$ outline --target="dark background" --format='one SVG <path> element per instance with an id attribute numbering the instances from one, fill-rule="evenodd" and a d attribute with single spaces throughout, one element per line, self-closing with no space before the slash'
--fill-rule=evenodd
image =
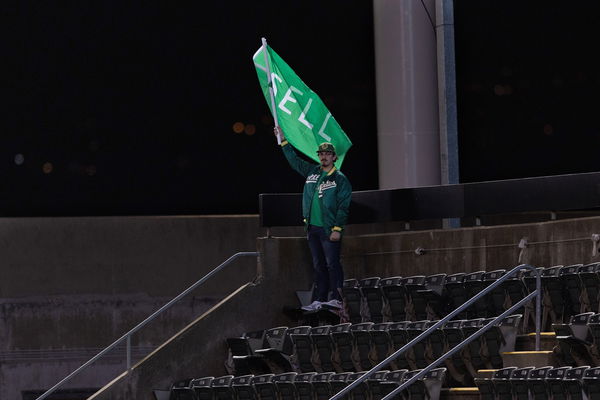
<path id="1" fill-rule="evenodd" d="M 0 216 L 254 213 L 258 209 L 258 192 L 299 192 L 304 181 L 288 167 L 272 136 L 272 124 L 251 60 L 263 36 L 313 90 L 319 94 L 354 143 L 343 166 L 355 190 L 377 189 L 377 162 L 372 1 L 312 0 L 299 2 L 182 2 L 162 4 L 118 1 L 22 2 L 6 7 L 2 25 L 4 114 L 0 128 Z M 594 22 L 600 8 L 594 1 L 546 2 L 456 0 L 455 14 L 461 182 L 466 182 L 600 170 L 600 161 L 596 151 L 600 136 L 596 119 L 600 78 Z M 236 121 L 245 125 L 242 133 L 233 132 Z"/>

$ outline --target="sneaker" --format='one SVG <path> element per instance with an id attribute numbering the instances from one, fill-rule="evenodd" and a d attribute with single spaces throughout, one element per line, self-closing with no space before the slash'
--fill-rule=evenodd
<path id="1" fill-rule="evenodd" d="M 334 299 L 327 302 L 322 303 L 321 307 L 322 306 L 326 306 L 327 307 L 341 309 L 343 306 L 341 301 L 337 299 Z"/>
<path id="2" fill-rule="evenodd" d="M 313 301 L 312 303 L 306 306 L 301 307 L 302 310 L 307 311 L 315 311 L 321 308 L 323 303 L 319 301 Z"/>

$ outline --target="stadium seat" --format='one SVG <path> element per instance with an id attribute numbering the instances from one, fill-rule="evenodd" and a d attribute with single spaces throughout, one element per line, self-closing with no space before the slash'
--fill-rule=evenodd
<path id="1" fill-rule="evenodd" d="M 542 299 L 544 310 L 542 320 L 542 329 L 551 328 L 551 324 L 567 322 L 564 320 L 567 311 L 568 299 L 565 293 L 562 282 L 559 275 L 563 266 L 546 267 L 542 272 L 542 285 L 544 292 Z"/>
<path id="2" fill-rule="evenodd" d="M 444 382 L 446 372 L 446 368 L 435 368 L 426 373 L 421 379 L 416 381 L 407 388 L 408 396 L 409 400 L 439 400 L 442 386 Z M 421 370 L 417 370 L 415 371 L 410 371 L 404 375 L 404 380 L 408 380 Z"/>
<path id="3" fill-rule="evenodd" d="M 426 351 L 427 340 L 422 340 L 412 345 L 412 351 L 414 355 L 414 364 L 409 363 L 411 369 L 420 369 L 425 368 L 428 364 L 425 353 Z M 414 339 L 426 330 L 430 321 L 426 320 L 409 323 L 406 329 L 408 340 L 409 341 Z"/>
<path id="4" fill-rule="evenodd" d="M 226 339 L 227 344 L 230 351 L 231 359 L 233 370 L 231 372 L 237 375 L 260 374 L 271 372 L 261 356 L 256 356 L 255 351 L 259 349 L 264 348 L 267 343 L 265 337 L 267 331 L 261 330 L 244 333 L 239 337 Z"/>
<path id="5" fill-rule="evenodd" d="M 414 300 L 419 299 L 416 291 L 422 290 L 426 290 L 425 281 L 426 277 L 421 275 L 417 276 L 414 276 L 402 278 L 399 283 L 404 286 L 406 290 L 407 294 L 406 314 L 406 318 L 411 321 L 417 321 L 417 311 L 421 314 L 425 313 L 421 303 L 417 302 L 417 307 L 419 307 L 418 311 L 415 306 Z"/>
<path id="6" fill-rule="evenodd" d="M 482 334 L 465 346 L 465 350 L 463 353 L 463 358 L 466 366 L 470 374 L 474 379 L 479 369 L 486 369 L 491 367 L 487 364 L 487 360 L 483 355 L 484 340 Z M 470 320 L 464 321 L 461 328 L 465 339 L 469 337 L 479 330 L 482 327 L 490 321 L 482 318 L 477 318 Z"/>
<path id="7" fill-rule="evenodd" d="M 495 288 L 485 296 L 488 307 L 486 315 L 488 317 L 495 317 L 499 315 L 507 309 L 506 304 L 506 291 L 504 285 L 500 285 Z M 507 270 L 501 269 L 493 271 L 487 272 L 484 274 L 482 279 L 485 287 L 489 286 L 505 274 Z"/>
<path id="8" fill-rule="evenodd" d="M 576 366 L 590 365 L 593 361 L 588 349 L 592 344 L 594 338 L 588 325 L 589 319 L 595 314 L 592 312 L 572 316 L 568 324 L 558 323 L 553 324 L 552 327 L 556 334 L 557 346 L 556 352 L 566 365 L 578 365 Z"/>
<path id="9" fill-rule="evenodd" d="M 428 276 L 424 279 L 423 286 L 412 285 L 408 287 L 414 310 L 416 320 L 438 319 L 445 314 L 445 305 L 442 297 L 446 274 L 437 274 L 435 275 Z"/>
<path id="10" fill-rule="evenodd" d="M 388 394 L 402 384 L 406 380 L 405 378 L 409 372 L 408 370 L 404 369 L 390 371 L 385 375 L 385 379 L 381 381 L 377 384 L 378 388 L 377 390 L 383 395 L 387 395 Z M 403 391 L 395 398 L 399 400 L 405 398 L 405 395 L 407 395 L 407 391 Z"/>
<path id="11" fill-rule="evenodd" d="M 516 339 L 519 332 L 522 319 L 522 314 L 516 314 L 507 317 L 491 328 L 483 334 L 486 352 L 491 368 L 498 369 L 503 367 L 503 362 L 501 354 L 505 352 L 511 352 L 515 350 Z"/>
<path id="12" fill-rule="evenodd" d="M 236 377 L 231 380 L 231 387 L 235 396 L 235 400 L 256 400 L 257 398 L 256 392 L 252 384 L 252 380 L 254 377 L 254 375 L 246 375 L 242 376 Z"/>
<path id="13" fill-rule="evenodd" d="M 588 348 L 589 352 L 592 357 L 593 361 L 592 365 L 596 366 L 600 365 L 600 314 L 593 314 L 589 319 L 587 324 L 590 334 L 592 337 L 592 344 Z"/>
<path id="14" fill-rule="evenodd" d="M 525 270 L 521 270 L 521 271 L 503 281 L 500 287 L 504 290 L 505 296 L 503 311 L 509 308 L 516 303 L 524 298 L 528 293 L 527 287 L 523 281 L 522 277 Z M 524 308 L 520 308 L 522 309 L 515 310 L 515 314 L 524 314 Z M 497 294 L 493 294 L 494 302 L 499 301 Z M 493 308 L 497 308 L 496 303 Z M 496 291 L 494 289 L 492 292 Z"/>
<path id="15" fill-rule="evenodd" d="M 311 326 L 298 326 L 300 327 L 289 328 L 288 334 L 293 344 L 293 353 L 296 357 L 297 367 L 300 373 L 307 372 L 316 372 L 315 368 L 312 363 L 313 353 L 313 345 L 310 333 L 311 333 Z"/>
<path id="16" fill-rule="evenodd" d="M 568 400 L 569 398 L 565 383 L 566 374 L 571 370 L 571 367 L 556 367 L 548 371 L 545 378 L 548 395 L 552 400 Z"/>
<path id="17" fill-rule="evenodd" d="M 364 322 L 366 323 L 355 324 L 351 325 L 350 330 L 353 337 L 355 351 L 358 356 L 358 365 L 361 368 L 357 368 L 358 371 L 365 371 L 370 370 L 373 366 L 370 356 L 373 346 L 370 332 L 374 322 Z"/>
<path id="18" fill-rule="evenodd" d="M 273 381 L 274 374 L 266 374 L 264 375 L 254 376 L 251 382 L 254 387 L 258 400 L 278 400 L 279 396 L 278 395 L 277 387 Z"/>
<path id="19" fill-rule="evenodd" d="M 314 392 L 312 384 L 312 381 L 317 374 L 316 372 L 312 372 L 308 373 L 304 373 L 296 375 L 294 382 L 295 388 L 295 392 L 297 396 L 296 400 L 314 400 Z"/>
<path id="20" fill-rule="evenodd" d="M 488 284 L 483 282 L 483 277 L 486 271 L 477 271 L 465 275 L 463 282 L 466 298 L 466 299 L 470 299 L 482 291 Z M 480 300 L 469 307 L 466 311 L 469 319 L 480 318 L 485 318 L 487 315 L 489 307 L 487 297 L 485 297 Z"/>
<path id="21" fill-rule="evenodd" d="M 350 323 L 358 323 L 362 322 L 362 313 L 361 315 L 363 301 L 359 283 L 358 279 L 346 279 L 343 283 L 342 291 L 342 295 Z"/>
<path id="22" fill-rule="evenodd" d="M 186 379 L 184 380 L 178 381 L 173 384 L 170 391 L 170 395 L 169 400 L 196 400 L 195 394 L 191 386 L 192 379 Z"/>
<path id="23" fill-rule="evenodd" d="M 532 370 L 534 370 L 534 367 L 525 367 L 523 368 L 518 368 L 513 371 L 510 377 L 510 383 L 512 388 L 513 398 L 515 400 L 530 400 L 529 391 L 529 386 L 527 381 Z"/>
<path id="24" fill-rule="evenodd" d="M 546 383 L 546 374 L 554 367 L 548 366 L 543 367 L 535 368 L 530 373 L 528 377 L 527 382 L 529 389 L 530 395 L 533 400 L 548 400 L 549 396 L 548 393 L 548 389 Z"/>
<path id="25" fill-rule="evenodd" d="M 356 372 L 357 364 L 355 361 L 355 348 L 353 335 L 350 328 L 353 325 L 349 323 L 344 323 L 331 327 L 330 331 L 330 335 L 334 345 L 334 357 L 335 363 L 338 367 L 338 369 L 333 369 L 341 372 Z"/>
<path id="26" fill-rule="evenodd" d="M 465 273 L 455 273 L 457 274 L 448 275 L 445 280 L 444 290 L 445 292 L 445 298 L 447 298 L 449 303 L 448 305 L 449 311 L 453 311 L 465 303 L 468 299 L 467 295 L 465 291 L 464 282 Z M 466 310 L 453 317 L 456 319 L 466 319 L 467 315 Z"/>
<path id="27" fill-rule="evenodd" d="M 585 374 L 589 368 L 589 366 L 582 366 L 580 367 L 572 368 L 567 371 L 566 375 L 563 380 L 563 385 L 567 394 L 567 400 L 584 400 L 583 378 Z"/>
<path id="28" fill-rule="evenodd" d="M 294 372 L 286 373 L 273 376 L 272 381 L 275 385 L 279 396 L 279 400 L 297 400 L 297 395 L 296 388 L 294 383 L 295 379 L 298 374 Z M 313 372 L 314 375 L 317 372 Z"/>
<path id="29" fill-rule="evenodd" d="M 350 392 L 347 398 L 351 400 L 370 400 L 370 395 L 368 389 L 367 382 L 363 381 L 356 387 Z M 366 373 L 364 372 L 357 372 L 353 373 L 350 373 L 346 381 L 346 384 L 349 385 L 361 377 Z"/>
<path id="30" fill-rule="evenodd" d="M 213 395 L 213 400 L 234 400 L 234 393 L 231 387 L 231 383 L 234 378 L 231 374 L 226 376 L 218 377 L 214 379 L 212 383 Z"/>
<path id="31" fill-rule="evenodd" d="M 441 357 L 447 351 L 446 346 L 446 339 L 442 329 L 438 327 L 438 328 L 429 335 L 426 339 L 427 345 L 427 349 L 425 353 L 425 358 L 429 364 Z M 439 321 L 431 321 L 426 324 L 426 329 L 428 329 Z"/>
<path id="32" fill-rule="evenodd" d="M 395 322 L 390 325 L 388 331 L 394 348 L 394 352 L 398 350 L 402 347 L 408 343 L 408 336 L 406 330 L 406 328 L 410 322 L 408 321 L 404 321 L 400 322 Z M 391 367 L 395 366 L 398 370 L 410 368 L 408 360 L 410 358 L 414 359 L 414 355 L 412 355 L 412 349 L 408 349 L 407 351 L 397 357 L 396 359 L 391 362 Z"/>
<path id="33" fill-rule="evenodd" d="M 406 307 L 408 300 L 406 289 L 402 284 L 402 277 L 391 277 L 380 280 L 379 285 L 382 291 L 384 299 L 384 306 L 383 311 L 385 322 L 399 321 L 403 321 L 407 319 L 406 314 Z"/>
<path id="34" fill-rule="evenodd" d="M 382 292 L 379 286 L 380 278 L 378 277 L 372 277 L 360 280 L 360 289 L 363 298 L 366 303 L 366 310 L 363 312 L 364 316 L 363 321 L 368 321 L 376 323 L 383 322 L 383 310 L 384 302 Z"/>
<path id="35" fill-rule="evenodd" d="M 584 265 L 581 264 L 572 265 L 566 266 L 560 269 L 559 274 L 567 300 L 567 304 L 565 312 L 566 314 L 564 318 L 579 314 L 590 308 L 588 307 L 590 306 L 584 303 L 588 300 L 581 296 L 584 288 L 579 273 L 580 268 Z"/>
<path id="36" fill-rule="evenodd" d="M 388 370 L 381 370 L 376 372 L 372 375 L 366 380 L 371 400 L 381 400 L 388 392 L 386 386 L 382 386 L 381 382 L 386 380 L 386 377 L 389 372 Z"/>
<path id="37" fill-rule="evenodd" d="M 332 394 L 330 379 L 336 374 L 333 372 L 326 372 L 315 375 L 312 379 L 312 385 L 315 397 L 313 398 L 316 400 L 326 400 L 330 398 Z"/>
<path id="38" fill-rule="evenodd" d="M 584 392 L 589 400 L 600 400 L 600 367 L 595 367 L 587 369 L 584 374 L 583 381 Z"/>
<path id="39" fill-rule="evenodd" d="M 389 333 L 389 329 L 392 324 L 390 321 L 378 324 L 374 324 L 370 331 L 372 346 L 371 358 L 376 365 L 381 362 L 393 353 L 393 343 Z"/>
<path id="40" fill-rule="evenodd" d="M 473 378 L 467 368 L 462 356 L 465 351 L 464 347 L 463 349 L 454 354 L 445 361 L 450 376 L 457 384 L 465 386 L 469 385 L 472 381 Z M 462 326 L 465 320 L 459 320 L 455 321 L 450 321 L 445 324 L 442 329 L 449 349 L 453 348 L 460 344 L 464 339 L 464 335 L 462 330 Z"/>
<path id="41" fill-rule="evenodd" d="M 265 348 L 255 350 L 255 355 L 263 357 L 271 372 L 277 374 L 288 372 L 293 372 L 293 368 L 290 361 L 291 356 L 293 352 L 293 344 L 290 337 L 287 333 L 289 329 L 286 327 L 277 327 L 266 330 L 265 337 L 267 347 Z"/>
<path id="42" fill-rule="evenodd" d="M 349 384 L 347 379 L 354 373 L 347 372 L 342 373 L 338 373 L 333 375 L 330 380 L 329 383 L 331 387 L 331 396 L 335 395 L 343 389 Z M 350 396 L 346 395 L 341 399 L 348 399 Z"/>
<path id="43" fill-rule="evenodd" d="M 583 286 L 582 297 L 584 297 L 584 304 L 590 309 L 582 310 L 582 312 L 589 311 L 597 313 L 600 312 L 599 308 L 600 296 L 600 263 L 591 263 L 583 266 L 579 268 L 579 276 Z"/>
<path id="44" fill-rule="evenodd" d="M 315 361 L 313 363 L 317 372 L 331 372 L 335 371 L 332 359 L 334 347 L 330 333 L 331 326 L 312 327 L 310 335 L 317 357 L 314 357 Z"/>
<path id="45" fill-rule="evenodd" d="M 517 367 L 509 367 L 495 370 L 491 378 L 486 378 L 476 377 L 474 381 L 479 390 L 481 400 L 512 400 L 512 392 L 509 380 L 512 373 Z"/>
<path id="46" fill-rule="evenodd" d="M 193 379 L 190 385 L 194 392 L 197 400 L 212 400 L 213 398 L 212 383 L 215 377 L 202 377 L 204 378 Z"/>

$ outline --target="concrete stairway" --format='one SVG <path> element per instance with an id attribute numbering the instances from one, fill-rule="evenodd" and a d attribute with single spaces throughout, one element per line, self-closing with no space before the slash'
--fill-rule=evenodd
<path id="1" fill-rule="evenodd" d="M 503 353 L 502 355 L 504 367 L 512 366 L 521 367 L 532 366 L 536 367 L 549 366 L 559 366 L 552 350 L 556 344 L 556 336 L 554 332 L 541 332 L 540 351 L 535 351 L 535 333 L 518 336 L 515 348 L 516 351 Z M 459 387 L 457 388 L 448 388 L 442 389 L 440 396 L 440 400 L 479 400 L 480 398 L 478 387 Z M 487 378 L 491 377 L 495 370 L 492 369 L 478 370 L 478 377 L 483 378 Z"/>

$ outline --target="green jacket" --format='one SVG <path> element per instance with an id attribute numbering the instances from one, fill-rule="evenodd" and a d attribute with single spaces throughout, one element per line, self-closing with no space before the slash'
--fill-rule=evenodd
<path id="1" fill-rule="evenodd" d="M 352 190 L 350 182 L 345 175 L 334 167 L 323 179 L 319 186 L 319 199 L 323 217 L 324 228 L 326 232 L 330 232 L 334 230 L 341 232 L 347 221 L 348 216 Z M 306 180 L 303 191 L 303 198 L 302 203 L 304 222 L 310 221 L 310 211 L 318 180 L 321 175 L 322 171 L 320 166 L 301 159 L 291 145 L 285 140 L 281 146 L 285 156 L 292 168 L 302 175 Z"/>

